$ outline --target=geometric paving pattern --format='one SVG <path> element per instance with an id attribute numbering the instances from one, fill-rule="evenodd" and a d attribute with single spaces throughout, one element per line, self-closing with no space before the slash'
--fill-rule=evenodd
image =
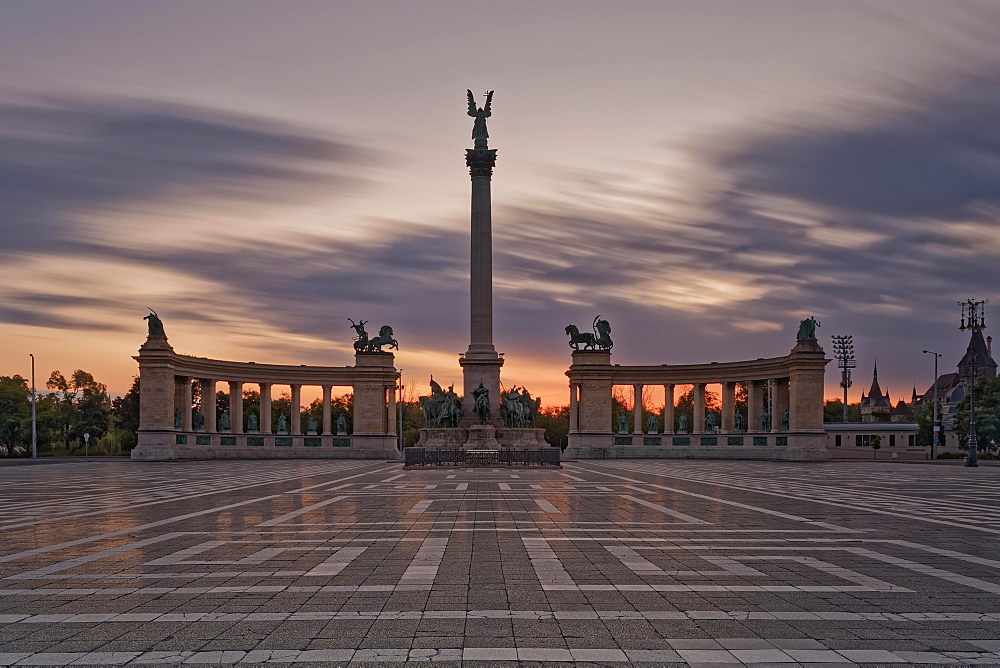
<path id="1" fill-rule="evenodd" d="M 0 665 L 312 665 L 442 663 L 475 666 L 522 662 L 590 664 L 717 665 L 1000 664 L 1000 468 L 897 464 L 631 460 L 569 462 L 561 470 L 432 468 L 405 472 L 396 462 L 298 460 L 148 463 L 100 461 L 0 468 Z"/>

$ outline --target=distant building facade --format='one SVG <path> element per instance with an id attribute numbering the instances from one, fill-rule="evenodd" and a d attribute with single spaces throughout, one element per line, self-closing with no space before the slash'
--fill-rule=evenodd
<path id="1" fill-rule="evenodd" d="M 957 371 L 940 375 L 930 387 L 914 401 L 916 406 L 932 406 L 936 387 L 942 424 L 942 445 L 949 449 L 958 449 L 958 436 L 954 429 L 959 406 L 968 393 L 968 386 L 984 378 L 996 377 L 998 365 L 992 357 L 992 337 L 984 337 L 980 328 L 976 328 L 972 332 L 967 349 L 957 366 Z"/>
<path id="2" fill-rule="evenodd" d="M 861 397 L 860 408 L 863 423 L 882 422 L 900 423 L 912 421 L 912 408 L 913 401 L 916 397 L 916 391 L 914 387 L 910 405 L 901 399 L 893 406 L 888 390 L 883 394 L 878 382 L 877 361 L 873 370 L 873 381 L 867 395 L 863 392 Z"/>

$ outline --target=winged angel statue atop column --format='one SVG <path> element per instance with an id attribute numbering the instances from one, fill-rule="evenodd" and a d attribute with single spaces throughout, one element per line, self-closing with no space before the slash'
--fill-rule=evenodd
<path id="1" fill-rule="evenodd" d="M 477 109 L 474 96 L 471 90 L 467 89 L 469 110 L 467 115 L 476 118 L 472 134 L 472 139 L 476 141 L 477 147 L 480 141 L 485 148 L 488 135 L 486 120 L 491 116 L 491 103 L 493 91 L 486 92 L 486 102 L 484 107 Z"/>

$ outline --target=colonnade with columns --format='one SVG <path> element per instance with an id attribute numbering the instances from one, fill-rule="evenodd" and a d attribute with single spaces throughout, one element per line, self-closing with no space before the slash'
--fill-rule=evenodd
<path id="1" fill-rule="evenodd" d="M 195 431 L 209 433 L 249 433 L 297 435 L 348 435 L 345 430 L 337 427 L 332 409 L 333 384 L 319 384 L 322 394 L 322 423 L 317 422 L 317 430 L 311 433 L 303 424 L 301 409 L 302 388 L 312 386 L 308 384 L 233 380 L 223 381 L 207 378 L 195 378 L 187 376 L 175 376 L 174 401 L 174 429 L 178 431 Z M 356 425 L 356 429 L 364 434 L 375 432 L 396 435 L 396 384 L 380 387 L 375 390 L 383 395 L 378 401 L 382 408 L 378 412 L 379 424 L 369 424 L 375 413 L 370 410 L 359 411 L 357 416 L 368 419 L 369 423 Z M 283 385 L 289 387 L 291 408 L 288 426 L 281 432 L 272 422 L 272 409 L 273 387 Z M 247 386 L 258 388 L 260 400 L 257 428 L 251 429 L 245 427 L 249 416 L 245 414 L 243 393 Z M 217 397 L 220 383 L 228 385 L 229 409 L 229 427 L 220 424 Z M 195 406 L 193 385 L 197 381 L 201 388 L 201 406 Z M 205 422 L 200 425 L 196 424 L 196 417 L 200 412 Z M 349 387 L 354 392 L 356 397 L 359 388 Z M 376 388 L 364 388 L 364 392 Z"/>
<path id="2" fill-rule="evenodd" d="M 791 429 L 791 412 L 789 411 L 789 425 L 783 422 L 784 412 L 789 408 L 789 393 L 790 385 L 788 376 L 762 380 L 724 381 L 717 384 L 721 387 L 721 402 L 720 419 L 712 433 L 783 432 Z M 629 433 L 636 434 L 708 433 L 706 399 L 707 388 L 714 383 L 696 382 L 682 383 L 665 383 L 661 385 L 664 393 L 664 406 L 657 420 L 657 428 L 651 431 L 643 418 L 645 411 L 643 395 L 648 383 L 630 383 L 633 392 L 632 427 Z M 675 430 L 676 387 L 687 385 L 692 386 L 693 408 L 692 422 L 687 429 Z M 570 383 L 570 433 L 600 426 L 592 424 L 581 426 L 580 399 L 585 383 Z M 741 428 L 737 426 L 736 390 L 739 383 L 746 385 L 746 401 L 747 411 Z M 764 429 L 762 417 L 765 412 L 769 414 L 770 424 L 768 429 Z M 583 411 L 587 416 L 597 418 L 600 412 Z M 611 423 L 611 431 L 618 431 L 617 426 Z"/>
<path id="3" fill-rule="evenodd" d="M 815 339 L 801 341 L 784 357 L 710 364 L 630 366 L 612 365 L 610 351 L 576 351 L 568 372 L 570 419 L 567 457 L 703 457 L 803 459 L 828 459 L 824 443 L 823 412 L 824 368 L 829 361 Z M 613 420 L 613 387 L 631 386 L 633 397 L 631 429 L 622 430 Z M 643 420 L 643 390 L 652 385 L 663 387 L 665 402 L 654 431 Z M 678 385 L 693 387 L 693 415 L 685 430 L 676 428 L 676 394 Z M 721 410 L 713 428 L 706 427 L 706 392 L 709 385 L 720 386 Z M 746 384 L 747 414 L 741 428 L 737 428 L 736 408 L 737 384 Z M 762 414 L 766 412 L 770 423 L 764 428 Z"/>
<path id="4" fill-rule="evenodd" d="M 136 459 L 311 457 L 330 457 L 397 458 L 396 396 L 398 377 L 392 353 L 356 353 L 354 367 L 336 367 L 276 365 L 216 360 L 176 354 L 165 337 L 149 336 L 136 357 L 140 374 L 140 409 L 139 442 L 132 455 Z M 312 433 L 301 416 L 302 391 L 310 386 L 322 389 L 322 419 Z M 353 391 L 353 417 L 351 429 L 338 428 L 338 415 L 332 414 L 332 392 L 339 387 Z M 272 423 L 272 395 L 276 386 L 289 388 L 291 408 L 284 430 Z M 256 429 L 248 429 L 243 396 L 247 388 L 259 389 L 260 401 Z M 220 389 L 228 389 L 230 398 L 229 425 L 221 424 L 216 395 Z M 194 382 L 201 384 L 201 402 L 195 407 Z"/>

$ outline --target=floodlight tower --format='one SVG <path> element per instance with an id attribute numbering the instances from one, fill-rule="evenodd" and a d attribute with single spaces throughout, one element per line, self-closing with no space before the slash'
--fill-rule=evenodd
<path id="1" fill-rule="evenodd" d="M 854 354 L 853 339 L 853 335 L 832 335 L 834 354 L 838 362 L 838 366 L 842 372 L 842 379 L 840 384 L 844 391 L 843 408 L 843 422 L 848 422 L 848 388 L 852 386 L 851 375 L 851 369 L 855 368 L 857 364 Z"/>
<path id="2" fill-rule="evenodd" d="M 970 403 L 969 446 L 969 455 L 964 465 L 971 467 L 978 466 L 977 456 L 978 442 L 976 430 L 975 407 L 975 395 L 976 375 L 978 360 L 974 351 L 971 361 Z M 970 298 L 965 301 L 959 303 L 962 312 L 960 331 L 970 330 L 974 333 L 986 328 L 985 321 L 984 307 L 988 300 L 975 300 Z"/>

